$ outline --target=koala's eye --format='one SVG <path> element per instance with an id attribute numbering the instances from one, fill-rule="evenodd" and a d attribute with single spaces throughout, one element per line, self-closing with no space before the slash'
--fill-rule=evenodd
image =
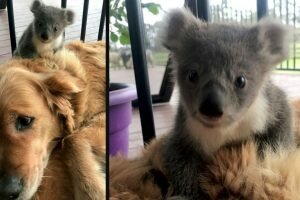
<path id="1" fill-rule="evenodd" d="M 41 27 L 44 25 L 40 22 L 38 22 L 38 26 Z"/>
<path id="2" fill-rule="evenodd" d="M 235 79 L 235 83 L 234 83 L 237 88 L 243 89 L 245 87 L 246 83 L 246 78 L 244 76 L 240 76 Z"/>
<path id="3" fill-rule="evenodd" d="M 54 29 L 54 32 L 57 32 L 57 27 L 54 27 L 53 31 Z"/>
<path id="4" fill-rule="evenodd" d="M 199 75 L 198 77 L 198 72 L 195 70 L 190 70 L 188 74 L 188 78 L 187 76 L 188 80 L 192 83 L 195 83 L 198 79 Z"/>
<path id="5" fill-rule="evenodd" d="M 15 127 L 17 131 L 22 131 L 26 129 L 30 128 L 35 118 L 34 117 L 24 116 L 19 116 L 16 118 Z"/>

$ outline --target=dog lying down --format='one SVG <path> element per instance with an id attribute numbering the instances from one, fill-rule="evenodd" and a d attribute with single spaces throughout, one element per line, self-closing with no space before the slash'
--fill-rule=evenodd
<path id="1" fill-rule="evenodd" d="M 295 200 L 300 199 L 300 149 L 290 152 L 282 151 L 276 154 L 269 150 L 262 162 L 256 154 L 256 147 L 253 142 L 249 141 L 236 146 L 221 148 L 214 156 L 212 160 L 203 173 L 194 179 L 199 179 L 199 184 L 207 193 L 211 200 L 239 200 L 243 199 L 256 200 Z M 142 155 L 134 159 L 130 160 L 118 156 L 110 158 L 110 199 L 115 200 L 162 199 L 185 199 L 187 198 L 176 196 L 172 196 L 173 190 L 168 181 L 167 171 L 164 167 L 164 159 L 161 153 L 161 149 L 165 142 L 166 136 L 152 141 L 142 153 Z M 296 133 L 298 133 L 300 114 L 300 101 L 294 101 L 292 106 L 296 112 L 295 123 Z"/>
<path id="2" fill-rule="evenodd" d="M 86 44 L 77 41 L 69 44 L 61 51 L 49 57 L 31 60 L 27 59 L 13 59 L 0 66 L 0 116 L 1 120 L 0 167 L 0 199 L 13 199 L 20 200 L 37 199 L 41 200 L 52 199 L 62 200 L 67 199 L 105 199 L 105 60 L 105 44 L 101 42 Z"/>

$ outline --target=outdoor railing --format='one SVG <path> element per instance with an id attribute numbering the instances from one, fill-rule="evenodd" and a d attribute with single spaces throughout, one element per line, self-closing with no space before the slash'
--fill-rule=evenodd
<path id="1" fill-rule="evenodd" d="M 280 20 L 282 23 L 286 24 L 292 28 L 294 32 L 294 39 L 291 45 L 290 50 L 290 57 L 284 62 L 277 66 L 277 69 L 282 70 L 287 70 L 300 71 L 300 43 L 296 41 L 299 37 L 300 31 L 300 2 L 295 0 L 268 0 L 267 3 L 267 12 L 270 17 Z M 210 20 L 212 22 L 235 22 L 245 24 L 249 24 L 257 22 L 257 11 L 260 9 L 259 4 L 256 9 L 251 9 L 247 7 L 247 6 L 250 1 L 243 3 L 246 5 L 242 8 L 233 8 L 233 1 L 237 0 L 223 0 L 218 4 L 213 4 L 214 1 L 211 1 L 211 5 L 209 6 Z M 257 3 L 262 2 L 258 0 Z"/>

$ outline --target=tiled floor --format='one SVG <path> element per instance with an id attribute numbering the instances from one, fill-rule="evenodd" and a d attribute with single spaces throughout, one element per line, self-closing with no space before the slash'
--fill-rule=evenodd
<path id="1" fill-rule="evenodd" d="M 32 0 L 23 0 L 21 1 L 13 1 L 14 5 L 14 11 L 16 32 L 17 42 L 21 36 L 23 32 L 31 22 L 33 17 L 29 9 Z M 90 0 L 89 3 L 88 19 L 87 22 L 86 37 L 85 41 L 93 41 L 97 40 L 99 28 L 100 20 L 101 13 L 102 1 L 94 0 Z M 0 64 L 11 57 L 11 52 L 9 30 L 8 25 L 7 10 L 0 10 Z M 82 17 L 83 5 L 84 0 L 73 0 L 71 1 L 67 1 L 67 8 L 74 10 L 75 14 L 75 23 L 70 26 L 66 28 L 66 40 L 72 40 L 80 38 L 81 24 Z M 60 0 L 43 0 L 44 3 L 56 6 L 60 6 Z"/>
<path id="2" fill-rule="evenodd" d="M 171 99 L 169 103 L 162 105 L 155 105 L 153 108 L 155 124 L 157 137 L 163 134 L 167 134 L 173 126 L 174 119 L 178 102 L 178 91 L 176 88 Z M 287 94 L 289 99 L 293 99 L 300 98 L 300 73 L 292 73 L 278 72 L 278 71 L 272 74 L 272 78 L 276 84 L 284 90 L 285 90 Z M 129 147 L 129 157 L 133 157 L 137 155 L 143 147 L 142 135 L 141 131 L 140 118 L 138 109 L 133 109 L 133 120 L 130 126 Z M 151 68 L 150 73 L 155 74 Z M 160 72 L 158 69 L 156 73 Z M 156 86 L 160 84 L 155 83 Z M 156 77 L 159 77 L 158 73 Z M 155 82 L 155 80 L 151 80 Z"/>

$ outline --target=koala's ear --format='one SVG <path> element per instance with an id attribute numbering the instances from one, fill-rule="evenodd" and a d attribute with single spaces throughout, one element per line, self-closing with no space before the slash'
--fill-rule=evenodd
<path id="1" fill-rule="evenodd" d="M 75 15 L 73 11 L 71 10 L 65 10 L 63 11 L 65 22 L 66 25 L 70 25 L 74 23 L 74 15 Z"/>
<path id="2" fill-rule="evenodd" d="M 204 23 L 196 18 L 191 12 L 190 10 L 186 9 L 174 9 L 166 16 L 164 20 L 164 24 L 162 29 L 160 35 L 162 39 L 162 42 L 165 47 L 170 50 L 175 50 L 179 48 L 182 41 L 182 38 L 186 35 L 184 34 L 189 34 L 189 29 L 193 26 L 197 29 L 196 27 L 200 27 L 200 26 L 204 25 Z"/>
<path id="3" fill-rule="evenodd" d="M 32 13 L 34 13 L 38 10 L 43 6 L 45 5 L 39 0 L 34 0 L 31 5 L 30 9 Z"/>
<path id="4" fill-rule="evenodd" d="M 291 41 L 293 31 L 286 26 L 277 21 L 269 19 L 270 18 L 267 18 L 260 20 L 256 27 L 258 31 L 257 38 L 259 49 L 258 53 L 262 60 L 271 65 L 275 65 L 281 62 L 288 57 L 289 51 L 289 45 Z"/>

